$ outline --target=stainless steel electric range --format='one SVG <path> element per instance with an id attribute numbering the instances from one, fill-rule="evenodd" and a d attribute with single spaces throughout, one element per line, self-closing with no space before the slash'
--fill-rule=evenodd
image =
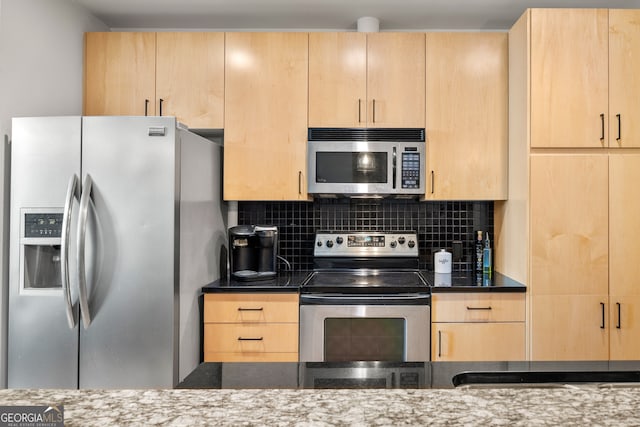
<path id="1" fill-rule="evenodd" d="M 430 289 L 418 270 L 419 260 L 416 232 L 356 232 L 328 231 L 316 233 L 314 253 L 314 270 L 301 286 L 300 305 L 300 360 L 303 366 L 303 386 L 311 387 L 422 387 L 426 380 L 426 365 L 430 358 Z"/>

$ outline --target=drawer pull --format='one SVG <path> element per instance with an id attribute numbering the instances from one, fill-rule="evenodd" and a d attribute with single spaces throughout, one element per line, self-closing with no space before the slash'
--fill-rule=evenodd
<path id="1" fill-rule="evenodd" d="M 492 310 L 492 308 L 491 306 L 485 307 L 472 307 L 466 306 L 467 310 Z"/>
<path id="2" fill-rule="evenodd" d="M 237 341 L 262 341 L 263 339 L 263 337 L 251 338 L 238 337 Z"/>
<path id="3" fill-rule="evenodd" d="M 255 308 L 248 308 L 238 307 L 237 311 L 263 311 L 263 307 Z"/>

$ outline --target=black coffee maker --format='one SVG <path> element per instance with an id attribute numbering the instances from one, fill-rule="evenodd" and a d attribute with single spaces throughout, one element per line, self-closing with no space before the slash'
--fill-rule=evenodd
<path id="1" fill-rule="evenodd" d="M 264 280 L 274 278 L 276 275 L 278 240 L 278 230 L 276 226 L 243 225 L 240 225 L 229 228 L 230 267 L 231 278 L 242 281 Z"/>

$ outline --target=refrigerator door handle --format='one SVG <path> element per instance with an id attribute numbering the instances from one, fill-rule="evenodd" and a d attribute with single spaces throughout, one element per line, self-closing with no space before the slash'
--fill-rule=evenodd
<path id="1" fill-rule="evenodd" d="M 89 309 L 87 290 L 85 262 L 85 247 L 87 223 L 89 204 L 92 188 L 92 181 L 91 176 L 87 173 L 84 182 L 80 201 L 77 240 L 77 256 L 78 282 L 81 312 L 84 328 L 87 329 L 91 322 L 91 317 Z"/>
<path id="2" fill-rule="evenodd" d="M 69 279 L 69 246 L 71 223 L 71 216 L 74 198 L 78 198 L 78 178 L 75 173 L 70 178 L 65 199 L 65 204 L 63 216 L 61 243 L 61 279 L 65 300 L 67 320 L 70 329 L 75 329 L 75 319 Z"/>

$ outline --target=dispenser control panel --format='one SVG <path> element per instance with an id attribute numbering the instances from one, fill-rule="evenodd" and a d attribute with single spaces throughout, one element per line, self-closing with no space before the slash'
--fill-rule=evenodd
<path id="1" fill-rule="evenodd" d="M 24 222 L 24 238 L 60 238 L 62 234 L 63 213 L 25 213 Z"/>

